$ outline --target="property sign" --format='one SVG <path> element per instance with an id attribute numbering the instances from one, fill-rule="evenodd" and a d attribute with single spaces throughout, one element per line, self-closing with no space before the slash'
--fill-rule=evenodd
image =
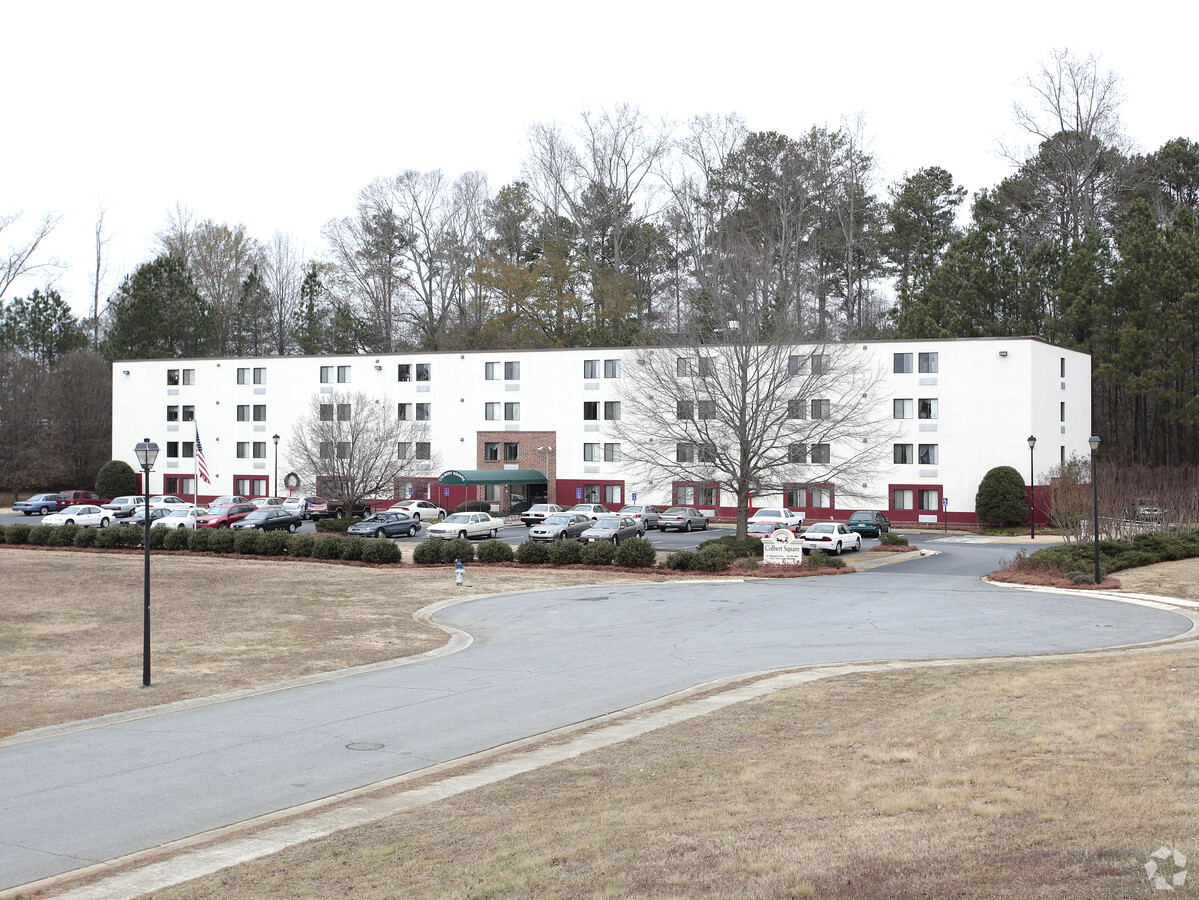
<path id="1" fill-rule="evenodd" d="M 771 565 L 803 565 L 802 544 L 789 529 L 779 529 L 769 538 L 763 541 L 764 564 Z"/>

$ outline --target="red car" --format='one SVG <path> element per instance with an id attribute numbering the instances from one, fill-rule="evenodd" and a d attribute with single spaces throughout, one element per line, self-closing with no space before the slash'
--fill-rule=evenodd
<path id="1" fill-rule="evenodd" d="M 62 509 L 68 506 L 81 504 L 102 505 L 110 502 L 110 500 L 101 498 L 95 493 L 90 491 L 75 490 L 60 492 L 57 496 L 58 509 Z"/>
<path id="2" fill-rule="evenodd" d="M 196 528 L 228 528 L 232 523 L 240 521 L 257 509 L 252 503 L 221 505 L 209 507 L 205 514 L 196 520 Z"/>

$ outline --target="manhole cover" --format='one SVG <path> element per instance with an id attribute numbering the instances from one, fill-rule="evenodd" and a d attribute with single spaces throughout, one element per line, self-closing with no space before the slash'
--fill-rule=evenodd
<path id="1" fill-rule="evenodd" d="M 376 742 L 355 742 L 346 745 L 346 749 L 357 751 L 371 751 L 383 749 L 384 744 Z"/>

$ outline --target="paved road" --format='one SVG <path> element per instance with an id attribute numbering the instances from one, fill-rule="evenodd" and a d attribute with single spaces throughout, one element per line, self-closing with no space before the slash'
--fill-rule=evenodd
<path id="1" fill-rule="evenodd" d="M 1187 631 L 1190 621 L 1175 613 L 1101 599 L 1015 591 L 983 584 L 977 577 L 1014 549 L 944 544 L 945 555 L 847 576 L 791 581 L 574 588 L 484 599 L 444 609 L 436 620 L 471 632 L 475 643 L 458 653 L 255 696 L 21 742 L 0 742 L 0 890 L 374 782 L 617 710 L 724 676 L 812 664 L 861 660 L 1030 654 L 1094 648 L 1167 638 Z M 349 749 L 354 744 L 382 745 L 375 751 Z"/>

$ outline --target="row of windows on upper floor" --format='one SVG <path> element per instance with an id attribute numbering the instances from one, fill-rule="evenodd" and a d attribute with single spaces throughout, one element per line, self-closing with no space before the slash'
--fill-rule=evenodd
<path id="1" fill-rule="evenodd" d="M 939 369 L 939 354 L 935 352 L 920 352 L 916 354 L 909 352 L 895 352 L 893 356 L 893 373 L 900 374 L 913 373 L 914 356 L 918 367 L 918 372 L 922 374 L 936 374 Z"/>

